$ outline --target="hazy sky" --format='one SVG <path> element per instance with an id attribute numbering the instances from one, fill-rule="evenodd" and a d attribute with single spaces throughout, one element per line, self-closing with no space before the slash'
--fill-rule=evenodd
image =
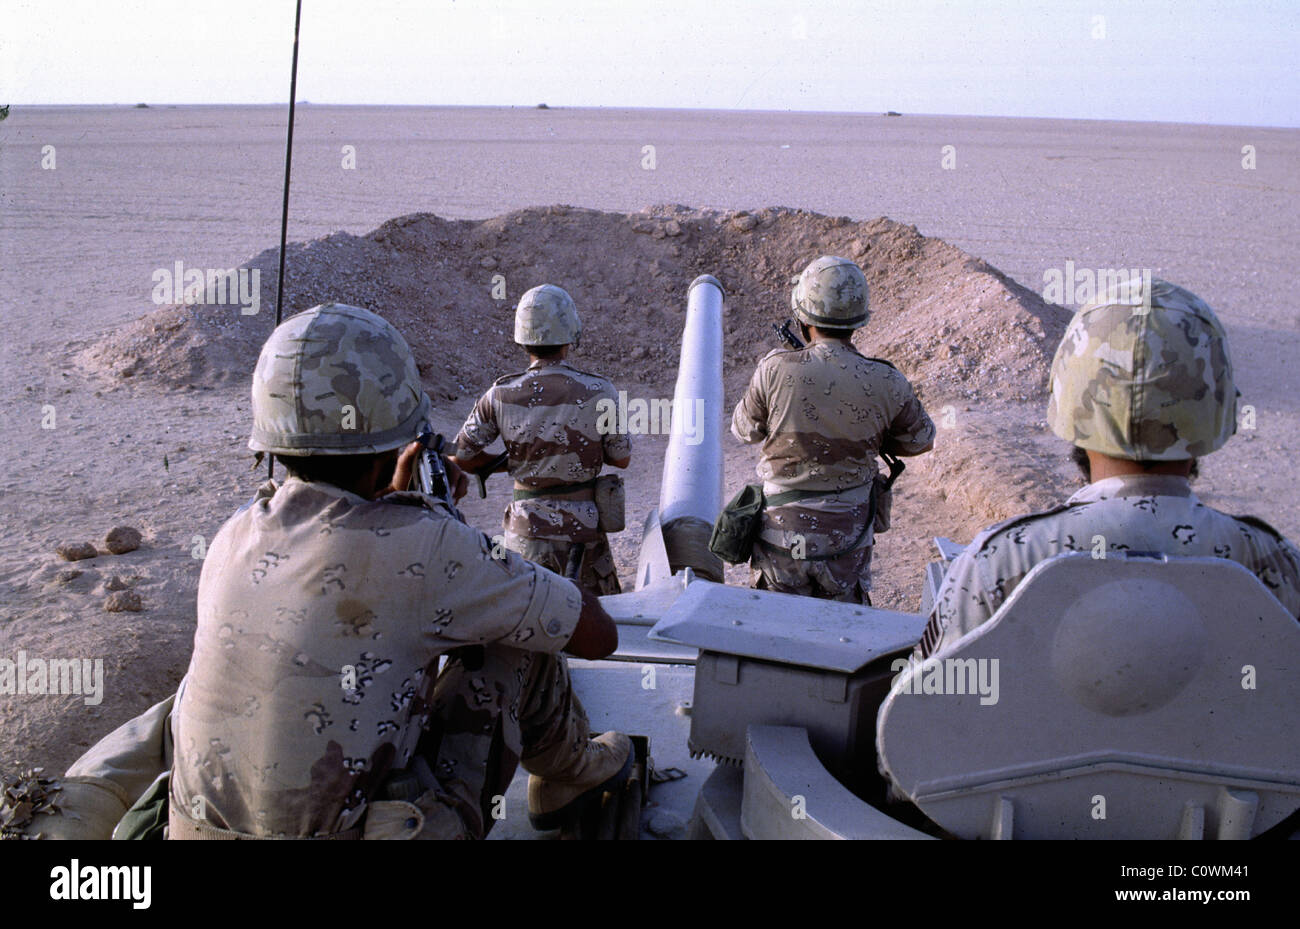
<path id="1" fill-rule="evenodd" d="M 1300 126 L 1300 0 L 804 0 L 798 3 L 769 0 L 381 0 L 304 0 L 298 97 L 318 103 L 681 107 L 863 111 L 1063 117 Z M 293 0 L 7 0 L 0 30 L 0 103 L 276 103 L 287 99 L 293 16 Z"/>

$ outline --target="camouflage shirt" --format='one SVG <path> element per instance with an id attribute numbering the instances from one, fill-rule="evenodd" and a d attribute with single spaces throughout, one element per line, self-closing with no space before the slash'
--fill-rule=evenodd
<path id="1" fill-rule="evenodd" d="M 508 467 L 518 489 L 539 490 L 591 481 L 598 476 L 604 463 L 629 457 L 632 448 L 626 431 L 608 430 L 603 433 L 598 427 L 603 410 L 617 407 L 617 393 L 609 380 L 577 370 L 564 362 L 542 359 L 534 362 L 525 372 L 502 377 L 478 400 L 456 439 L 458 458 L 474 457 L 501 435 L 509 458 Z M 504 520 L 507 533 L 523 538 L 592 542 L 600 538 L 592 489 L 514 501 L 507 507 Z"/>
<path id="2" fill-rule="evenodd" d="M 260 836 L 307 836 L 348 830 L 358 822 L 369 797 L 392 769 L 407 765 L 428 714 L 440 656 L 456 646 L 497 642 L 528 651 L 558 653 L 576 628 L 581 604 L 576 586 L 493 545 L 486 536 L 456 520 L 446 506 L 416 494 L 397 494 L 372 502 L 333 486 L 290 478 L 278 489 L 270 482 L 215 535 L 200 577 L 194 653 L 173 721 L 175 746 L 171 801 L 207 825 Z"/>
<path id="3" fill-rule="evenodd" d="M 989 620 L 1036 564 L 1061 552 L 1094 552 L 1104 545 L 1107 552 L 1150 551 L 1179 556 L 1216 556 L 1236 561 L 1254 573 L 1288 611 L 1300 618 L 1300 550 L 1258 518 L 1228 516 L 1200 503 L 1185 477 L 1146 474 L 1111 477 L 1091 484 L 1076 493 L 1061 507 L 996 524 L 977 535 L 970 545 L 949 565 L 926 631 L 918 649 L 920 656 L 932 655 Z"/>
<path id="4" fill-rule="evenodd" d="M 905 375 L 887 363 L 863 356 L 851 344 L 820 339 L 800 350 L 773 350 L 760 361 L 748 388 L 733 412 L 732 433 L 745 444 L 764 443 L 757 472 L 768 495 L 794 490 L 835 491 L 840 492 L 767 509 L 761 539 L 785 549 L 797 544 L 810 556 L 832 554 L 854 545 L 869 514 L 870 484 L 877 471 L 876 455 L 882 448 L 898 455 L 916 455 L 932 445 L 936 431 Z M 871 545 L 870 531 L 858 545 Z"/>

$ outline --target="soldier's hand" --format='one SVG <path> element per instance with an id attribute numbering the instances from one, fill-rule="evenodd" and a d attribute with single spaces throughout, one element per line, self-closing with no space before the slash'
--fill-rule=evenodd
<path id="1" fill-rule="evenodd" d="M 389 493 L 404 491 L 408 490 L 416 465 L 418 456 L 424 447 L 416 440 L 404 448 L 398 458 L 390 485 L 379 493 L 376 497 L 381 497 Z"/>
<path id="2" fill-rule="evenodd" d="M 582 597 L 582 607 L 578 623 L 564 650 L 580 658 L 594 660 L 606 657 L 618 649 L 618 632 L 614 621 L 601 605 L 598 597 L 584 589 L 581 593 Z"/>
<path id="3" fill-rule="evenodd" d="M 444 464 L 446 469 L 449 486 L 451 487 L 454 501 L 459 502 L 468 492 L 469 484 L 467 475 L 459 466 L 457 459 L 451 456 L 444 455 Z"/>

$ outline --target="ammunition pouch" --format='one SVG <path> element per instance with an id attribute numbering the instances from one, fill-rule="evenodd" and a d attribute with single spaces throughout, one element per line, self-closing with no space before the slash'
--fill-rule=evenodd
<path id="1" fill-rule="evenodd" d="M 160 840 L 165 838 L 169 819 L 170 768 L 158 776 L 148 789 L 120 819 L 111 836 L 116 840 Z"/>
<path id="2" fill-rule="evenodd" d="M 602 532 L 615 533 L 623 531 L 625 527 L 625 490 L 622 476 L 617 474 L 604 474 L 595 479 L 594 494 L 598 515 L 598 527 Z"/>
<path id="3" fill-rule="evenodd" d="M 719 515 L 709 541 L 709 550 L 727 563 L 740 564 L 750 560 L 754 543 L 760 531 L 765 500 L 761 484 L 751 484 L 746 486 L 728 502 Z"/>
<path id="4" fill-rule="evenodd" d="M 873 516 L 872 523 L 875 533 L 887 532 L 891 525 L 892 491 L 891 480 L 884 476 L 877 474 L 873 480 Z"/>

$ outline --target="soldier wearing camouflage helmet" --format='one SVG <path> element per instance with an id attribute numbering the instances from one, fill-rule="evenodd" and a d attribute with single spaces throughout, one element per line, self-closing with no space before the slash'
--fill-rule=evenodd
<path id="1" fill-rule="evenodd" d="M 850 260 L 828 255 L 811 262 L 794 281 L 792 304 L 806 347 L 772 351 L 761 360 L 733 414 L 732 433 L 745 444 L 763 443 L 758 469 L 767 503 L 751 562 L 754 587 L 845 601 L 870 603 L 870 567 L 875 533 L 877 456 L 881 451 L 902 456 L 920 455 L 932 447 L 936 430 L 906 377 L 888 362 L 862 355 L 852 346 L 852 332 L 866 324 L 869 316 L 867 283 L 861 270 Z"/>
<path id="2" fill-rule="evenodd" d="M 563 288 L 545 283 L 524 293 L 516 309 L 514 339 L 527 352 L 530 363 L 526 371 L 502 377 L 477 401 L 456 439 L 458 464 L 467 471 L 481 471 L 495 458 L 485 450 L 499 435 L 504 443 L 507 460 L 504 466 L 514 479 L 513 499 L 504 513 L 505 547 L 557 572 L 564 572 L 573 545 L 584 545 L 578 580 L 585 590 L 601 595 L 621 592 L 614 561 L 597 503 L 596 480 L 605 464 L 626 469 L 632 451 L 627 433 L 601 429 L 598 410 L 603 399 L 617 405 L 617 392 L 607 379 L 576 369 L 567 363 L 568 351 L 578 343 L 582 326 L 574 302 Z"/>
<path id="3" fill-rule="evenodd" d="M 294 316 L 271 333 L 254 372 L 252 449 L 276 454 L 288 472 L 284 483 L 269 482 L 215 534 L 199 580 L 195 650 L 177 695 L 113 733 L 72 767 L 74 814 L 45 825 L 50 834 L 105 838 L 122 812 L 171 763 L 167 825 L 171 838 L 480 838 L 495 822 L 493 800 L 504 794 L 518 763 L 530 771 L 529 814 L 549 829 L 569 805 L 630 767 L 631 740 L 617 732 L 590 739 L 588 718 L 572 689 L 561 649 L 584 658 L 604 657 L 617 647 L 617 630 L 597 600 L 550 571 L 495 548 L 488 537 L 464 524 L 453 506 L 406 489 L 420 446 L 411 441 L 430 412 L 412 354 L 403 338 L 387 321 L 363 309 L 330 303 Z M 464 476 L 449 466 L 449 477 L 463 495 Z"/>
<path id="4" fill-rule="evenodd" d="M 1140 277 L 1113 285 L 1107 294 L 1076 312 L 1053 358 L 1047 419 L 1054 432 L 1074 445 L 1073 456 L 1089 484 L 1057 508 L 997 524 L 981 532 L 947 570 L 917 656 L 922 658 L 940 651 L 989 620 L 1036 564 L 1064 551 L 1090 551 L 1100 538 L 1108 551 L 1147 551 L 1179 556 L 1216 556 L 1236 561 L 1252 571 L 1289 611 L 1300 618 L 1300 551 L 1267 523 L 1254 517 L 1231 517 L 1202 504 L 1189 486 L 1199 458 L 1224 446 L 1236 429 L 1237 393 L 1224 330 L 1210 307 L 1196 295 L 1163 280 Z"/>

